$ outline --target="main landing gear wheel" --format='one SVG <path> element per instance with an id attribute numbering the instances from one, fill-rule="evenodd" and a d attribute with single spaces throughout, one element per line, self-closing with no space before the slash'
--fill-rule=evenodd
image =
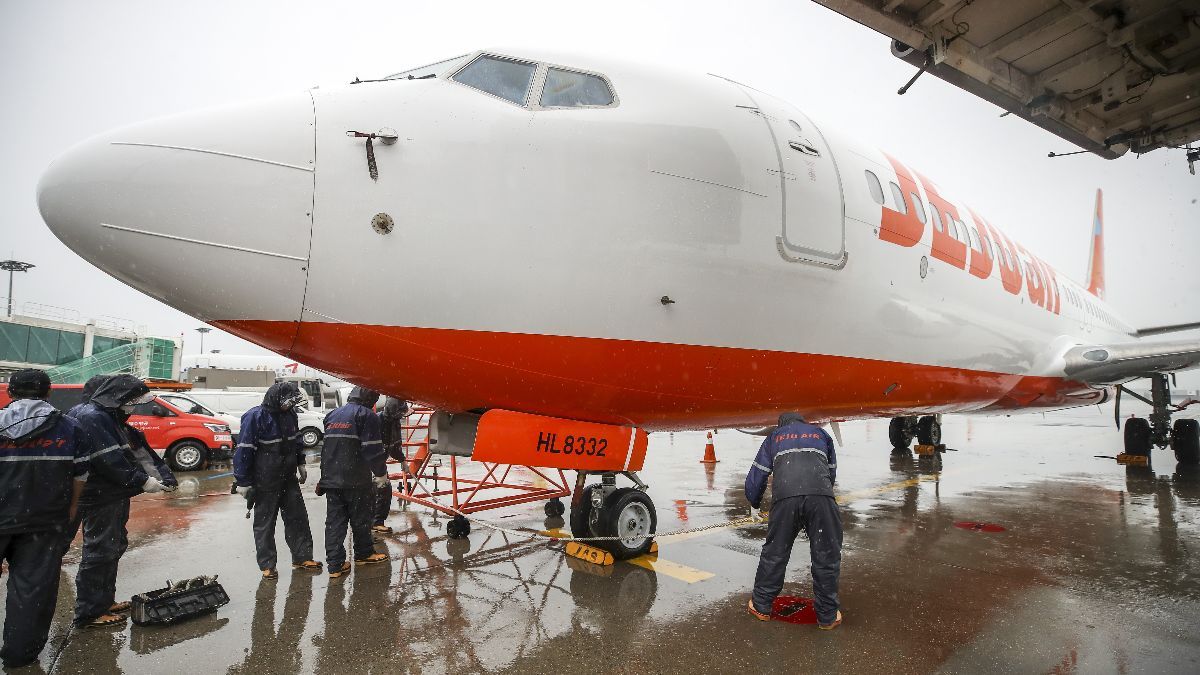
<path id="1" fill-rule="evenodd" d="M 555 498 L 547 502 L 544 508 L 546 516 L 550 518 L 561 517 L 565 512 L 566 508 L 561 499 Z"/>
<path id="2" fill-rule="evenodd" d="M 914 434 L 912 417 L 895 417 L 890 421 L 889 430 L 889 439 L 892 445 L 894 452 L 903 452 L 908 450 L 913 440 Z"/>
<path id="3" fill-rule="evenodd" d="M 917 424 L 917 439 L 920 444 L 925 445 L 940 445 L 942 436 L 941 426 L 936 417 L 931 415 L 920 418 Z"/>
<path id="4" fill-rule="evenodd" d="M 456 515 L 446 523 L 446 530 L 447 536 L 451 539 L 459 539 L 466 538 L 470 532 L 470 521 L 460 515 Z"/>
<path id="5" fill-rule="evenodd" d="M 1172 444 L 1178 463 L 1186 465 L 1195 465 L 1200 464 L 1200 421 L 1193 419 L 1178 419 L 1174 421 L 1172 436 Z"/>
<path id="6" fill-rule="evenodd" d="M 596 535 L 605 537 L 616 536 L 621 539 L 596 542 L 598 546 L 612 553 L 615 559 L 626 559 L 645 554 L 650 551 L 657 522 L 657 518 L 653 502 L 647 494 L 635 488 L 619 488 L 609 494 L 595 519 L 596 523 L 593 527 Z"/>
<path id="7" fill-rule="evenodd" d="M 1125 453 L 1130 455 L 1149 456 L 1152 447 L 1150 422 L 1143 418 L 1129 418 L 1124 425 L 1124 439 Z"/>

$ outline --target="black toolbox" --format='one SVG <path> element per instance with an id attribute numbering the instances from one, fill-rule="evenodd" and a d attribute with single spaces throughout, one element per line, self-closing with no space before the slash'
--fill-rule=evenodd
<path id="1" fill-rule="evenodd" d="M 136 625 L 167 625 L 215 611 L 230 601 L 229 597 L 215 576 L 201 576 L 177 582 L 167 581 L 167 587 L 134 595 L 131 601 L 131 618 Z"/>

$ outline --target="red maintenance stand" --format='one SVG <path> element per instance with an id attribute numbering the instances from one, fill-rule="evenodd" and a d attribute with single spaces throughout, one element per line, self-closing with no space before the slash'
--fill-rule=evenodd
<path id="1" fill-rule="evenodd" d="M 545 512 L 550 518 L 565 514 L 565 505 L 560 499 L 572 495 L 572 486 L 568 482 L 563 469 L 550 469 L 520 464 L 478 461 L 452 455 L 435 455 L 429 451 L 429 426 L 434 410 L 417 406 L 411 412 L 404 426 L 404 447 L 408 461 L 389 461 L 399 472 L 390 473 L 388 478 L 400 481 L 394 494 L 399 500 L 428 507 L 452 516 L 446 527 L 447 536 L 455 539 L 468 536 L 471 522 L 462 515 L 531 502 L 546 501 Z M 447 459 L 449 466 L 442 464 Z"/>

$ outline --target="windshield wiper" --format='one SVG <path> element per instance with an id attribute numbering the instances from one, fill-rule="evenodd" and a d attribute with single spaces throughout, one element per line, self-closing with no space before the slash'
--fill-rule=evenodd
<path id="1" fill-rule="evenodd" d="M 363 80 L 356 77 L 357 78 L 349 84 L 355 84 L 390 81 L 411 80 L 420 80 L 436 78 L 436 73 L 430 73 L 430 74 L 419 76 L 393 77 Z"/>

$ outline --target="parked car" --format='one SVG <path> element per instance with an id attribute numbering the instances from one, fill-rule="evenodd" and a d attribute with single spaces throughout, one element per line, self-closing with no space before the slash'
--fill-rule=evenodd
<path id="1" fill-rule="evenodd" d="M 142 431 L 153 449 L 161 455 L 172 469 L 179 472 L 203 469 L 210 460 L 228 458 L 233 447 L 231 427 L 223 420 L 211 415 L 192 413 L 192 408 L 175 394 L 164 392 L 151 402 L 137 406 L 128 423 Z M 81 401 L 82 384 L 52 385 L 49 402 L 64 413 Z M 11 400 L 5 389 L 0 388 L 0 407 L 8 405 Z"/>
<path id="2" fill-rule="evenodd" d="M 243 413 L 253 407 L 261 404 L 265 390 L 219 390 L 193 389 L 187 393 L 186 397 L 197 402 L 213 412 L 217 416 L 228 420 L 234 436 L 240 435 L 240 418 Z M 301 444 L 306 448 L 316 447 L 322 441 L 324 425 L 323 421 L 325 412 L 306 411 L 297 413 Z"/>

